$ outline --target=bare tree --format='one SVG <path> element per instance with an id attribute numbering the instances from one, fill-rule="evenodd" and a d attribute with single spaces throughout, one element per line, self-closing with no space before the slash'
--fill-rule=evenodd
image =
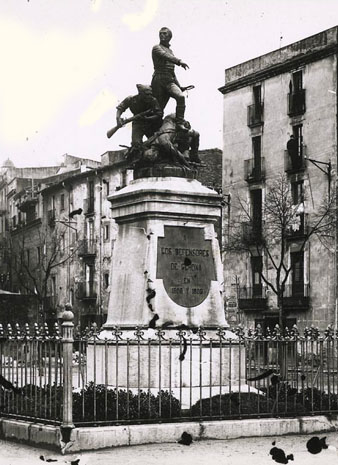
<path id="1" fill-rule="evenodd" d="M 260 216 L 251 208 L 248 202 L 237 197 L 235 209 L 239 214 L 231 219 L 228 238 L 225 247 L 225 251 L 240 253 L 246 252 L 253 256 L 264 256 L 266 265 L 259 270 L 262 282 L 276 295 L 279 315 L 279 325 L 284 328 L 285 324 L 284 300 L 286 288 L 292 269 L 292 264 L 289 259 L 290 243 L 296 239 L 298 246 L 298 251 L 302 252 L 312 236 L 318 236 L 323 246 L 329 248 L 333 241 L 336 222 L 336 197 L 332 194 L 323 199 L 317 211 L 307 214 L 305 206 L 307 202 L 303 192 L 300 196 L 295 194 L 286 175 L 280 175 L 266 186 L 266 193 Z M 267 273 L 268 269 L 273 269 L 273 273 Z"/>
<path id="2" fill-rule="evenodd" d="M 46 229 L 45 231 L 40 228 L 29 234 L 24 229 L 11 237 L 9 246 L 10 252 L 10 263 L 13 279 L 17 284 L 29 294 L 36 296 L 41 307 L 44 318 L 48 317 L 46 311 L 48 310 L 47 299 L 51 291 L 51 285 L 50 281 L 54 270 L 72 259 L 78 250 L 77 242 L 66 245 L 66 227 L 63 225 L 56 225 L 52 230 Z"/>

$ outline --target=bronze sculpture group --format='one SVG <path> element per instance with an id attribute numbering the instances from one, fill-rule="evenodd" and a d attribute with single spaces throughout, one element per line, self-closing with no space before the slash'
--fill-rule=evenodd
<path id="1" fill-rule="evenodd" d="M 132 122 L 132 135 L 131 146 L 127 152 L 127 158 L 131 168 L 152 166 L 158 164 L 177 165 L 189 170 L 193 165 L 201 163 L 198 155 L 199 141 L 199 133 L 191 128 L 190 123 L 184 119 L 185 111 L 185 100 L 184 91 L 193 88 L 193 86 L 181 87 L 175 75 L 175 66 L 181 66 L 185 69 L 189 68 L 187 64 L 175 57 L 170 47 L 170 41 L 173 33 L 166 26 L 159 31 L 160 43 L 152 48 L 152 57 L 154 69 L 151 86 L 137 84 L 138 94 L 126 98 L 117 106 L 116 121 L 117 125 L 107 132 L 107 138 L 111 137 L 117 130 L 128 122 Z M 176 100 L 176 113 L 167 115 L 163 118 L 163 112 L 171 96 Z M 122 115 L 128 108 L 134 116 L 123 120 Z"/>

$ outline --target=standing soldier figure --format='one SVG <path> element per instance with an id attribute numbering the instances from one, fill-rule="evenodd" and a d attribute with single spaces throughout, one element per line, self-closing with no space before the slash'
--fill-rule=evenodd
<path id="1" fill-rule="evenodd" d="M 185 98 L 175 74 L 175 65 L 182 66 L 185 70 L 189 68 L 187 64 L 175 57 L 170 47 L 169 43 L 172 37 L 172 33 L 168 28 L 164 27 L 159 30 L 160 44 L 154 46 L 152 50 L 152 58 L 154 66 L 154 72 L 151 85 L 153 90 L 153 94 L 157 99 L 162 110 L 164 109 L 170 97 L 174 98 L 177 102 L 176 111 L 176 126 L 181 130 L 187 130 L 184 126 Z"/>

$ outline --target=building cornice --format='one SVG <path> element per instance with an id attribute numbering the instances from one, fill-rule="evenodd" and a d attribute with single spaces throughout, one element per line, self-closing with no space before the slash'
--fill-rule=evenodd
<path id="1" fill-rule="evenodd" d="M 309 63 L 314 62 L 332 55 L 338 54 L 338 44 L 335 43 L 323 49 L 309 52 L 305 54 L 301 54 L 286 61 L 281 62 L 252 73 L 246 75 L 236 80 L 227 83 L 218 89 L 223 94 L 225 94 L 267 79 L 290 71 L 304 66 Z"/>

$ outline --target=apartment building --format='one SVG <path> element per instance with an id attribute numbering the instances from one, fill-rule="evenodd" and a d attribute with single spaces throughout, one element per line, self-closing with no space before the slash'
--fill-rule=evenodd
<path id="1" fill-rule="evenodd" d="M 264 228 L 264 218 L 267 194 L 274 180 L 285 178 L 291 193 L 294 206 L 301 205 L 298 215 L 298 225 L 289 234 L 286 242 L 285 263 L 290 270 L 283 295 L 284 308 L 287 325 L 297 324 L 301 329 L 312 324 L 323 329 L 329 324 L 337 325 L 337 260 L 335 232 L 324 244 L 315 234 L 304 243 L 308 226 L 318 212 L 329 191 L 334 191 L 336 183 L 337 149 L 337 64 L 338 28 L 334 27 L 320 33 L 225 70 L 225 83 L 219 90 L 224 96 L 223 193 L 230 194 L 226 198 L 228 209 L 223 221 L 225 241 L 230 242 L 232 225 L 243 216 L 242 206 L 247 205 L 253 222 L 255 242 Z M 275 271 L 271 265 L 271 259 L 278 259 L 278 254 L 269 258 L 257 247 L 254 253 L 234 251 L 226 247 L 223 256 L 224 264 L 227 317 L 231 324 L 241 323 L 253 327 L 259 323 L 264 327 L 273 327 L 278 321 L 278 300 L 261 275 L 273 283 Z"/>
<path id="2" fill-rule="evenodd" d="M 66 302 L 72 303 L 76 326 L 84 328 L 94 322 L 101 325 L 106 319 L 111 280 L 111 258 L 116 232 L 116 225 L 110 214 L 111 203 L 108 199 L 113 193 L 128 184 L 132 178 L 132 171 L 127 169 L 124 150 L 107 152 L 101 155 L 101 162 L 65 155 L 61 165 L 47 168 L 15 168 L 9 160 L 3 166 L 0 187 L 0 230 L 2 261 L 0 272 L 0 289 L 18 293 L 23 297 L 13 297 L 13 322 L 17 319 L 18 299 L 29 301 L 26 312 L 21 315 L 34 321 L 51 323 L 59 318 Z M 203 163 L 198 177 L 202 183 L 221 191 L 221 174 L 222 152 L 218 149 L 209 149 L 198 152 Z M 7 294 L 6 302 L 11 299 Z"/>
<path id="3" fill-rule="evenodd" d="M 103 153 L 100 162 L 66 155 L 62 164 L 55 168 L 43 172 L 38 168 L 34 174 L 40 173 L 40 178 L 30 176 L 33 172 L 9 171 L 3 179 L 4 214 L 6 226 L 3 232 L 3 250 L 7 258 L 4 262 L 9 280 L 5 282 L 7 289 L 13 292 L 35 297 L 35 313 L 32 309 L 27 315 L 36 315 L 36 320 L 53 322 L 60 316 L 66 302 L 72 302 L 76 318 L 76 323 L 84 327 L 95 321 L 100 324 L 105 318 L 110 282 L 110 258 L 112 246 L 112 225 L 113 221 L 110 217 L 110 202 L 106 199 L 112 192 L 126 184 L 131 177 L 131 173 L 125 169 L 125 161 L 122 151 Z"/>

